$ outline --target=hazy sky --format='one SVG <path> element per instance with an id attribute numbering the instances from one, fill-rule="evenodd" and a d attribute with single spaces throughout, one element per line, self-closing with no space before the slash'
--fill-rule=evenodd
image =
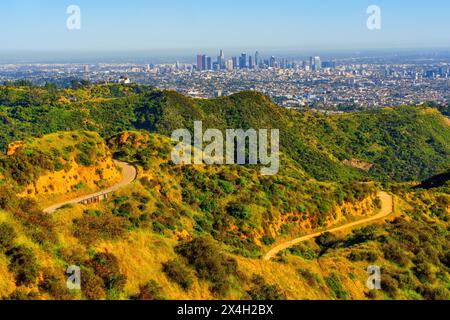
<path id="1" fill-rule="evenodd" d="M 450 47 L 450 0 L 429 0 L 425 1 L 405 0 L 311 0 L 307 1 L 299 0 L 164 0 L 158 1 L 150 0 L 0 0 L 0 51 L 11 50 L 76 50 L 109 51 L 162 50 L 183 49 L 200 51 L 204 49 L 223 48 L 262 49 L 266 48 L 315 49 L 325 50 L 334 49 L 408 48 Z M 366 10 L 371 3 L 380 6 L 382 11 L 382 29 L 378 31 L 369 31 L 366 26 L 367 15 Z M 76 3 L 81 9 L 81 30 L 69 31 L 66 27 L 66 7 Z"/>

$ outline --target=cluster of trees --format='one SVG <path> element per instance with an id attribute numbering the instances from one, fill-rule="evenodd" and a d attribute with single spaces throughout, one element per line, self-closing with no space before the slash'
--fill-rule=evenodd
<path id="1" fill-rule="evenodd" d="M 226 254 L 217 243 L 209 237 L 198 237 L 191 241 L 180 244 L 174 249 L 178 254 L 186 260 L 186 262 L 194 268 L 199 279 L 210 281 L 212 285 L 210 289 L 212 293 L 218 295 L 219 297 L 225 295 L 230 289 L 232 277 L 236 277 L 237 271 L 237 261 Z"/>

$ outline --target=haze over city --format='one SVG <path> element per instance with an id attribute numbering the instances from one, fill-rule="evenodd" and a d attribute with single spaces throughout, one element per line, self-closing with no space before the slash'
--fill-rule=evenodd
<path id="1" fill-rule="evenodd" d="M 71 1 L 39 1 L 25 0 L 11 2 L 3 1 L 0 5 L 1 16 L 0 27 L 9 32 L 2 32 L 0 39 L 0 52 L 74 52 L 100 52 L 104 53 L 121 52 L 152 51 L 152 55 L 190 53 L 194 50 L 214 50 L 218 48 L 240 51 L 247 48 L 272 49 L 281 51 L 316 50 L 360 50 L 390 48 L 425 48 L 450 47 L 450 21 L 448 17 L 450 3 L 444 0 L 418 1 L 394 1 L 380 0 L 375 2 L 362 0 L 339 1 L 325 0 L 318 3 L 314 1 L 282 0 L 276 2 L 264 0 L 214 2 L 202 0 L 194 1 L 171 0 L 165 1 L 89 1 L 85 0 Z M 367 30 L 367 7 L 374 4 L 381 8 L 382 18 L 382 30 Z M 81 10 L 81 27 L 78 31 L 66 29 L 67 9 L 68 5 L 77 5 Z"/>

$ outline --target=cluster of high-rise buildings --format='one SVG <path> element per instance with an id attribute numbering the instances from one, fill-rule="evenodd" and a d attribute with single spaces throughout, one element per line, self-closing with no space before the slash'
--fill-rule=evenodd
<path id="1" fill-rule="evenodd" d="M 197 55 L 196 64 L 194 68 L 199 71 L 214 70 L 232 70 L 239 69 L 272 68 L 280 68 L 282 69 L 295 68 L 297 64 L 289 61 L 285 58 L 278 59 L 273 56 L 267 59 L 263 59 L 257 50 L 254 55 L 248 54 L 244 52 L 239 56 L 226 59 L 223 50 L 220 50 L 220 53 L 215 60 L 205 54 L 201 54 Z M 317 57 L 312 57 L 309 65 L 312 70 L 318 70 L 322 67 L 320 57 L 316 56 Z M 303 63 L 307 66 L 307 62 Z"/>
<path id="2" fill-rule="evenodd" d="M 450 58 L 434 58 L 424 61 L 421 55 L 417 61 L 399 61 L 397 57 L 392 58 L 376 57 L 341 57 L 336 60 L 323 60 L 318 56 L 294 56 L 290 59 L 270 57 L 264 59 L 258 51 L 251 55 L 243 54 L 226 58 L 222 50 L 214 60 L 206 55 L 199 55 L 196 63 L 185 57 L 184 62 L 151 64 L 132 62 L 91 63 L 86 64 L 70 63 L 0 64 L 0 82 L 25 79 L 40 85 L 50 82 L 63 86 L 70 86 L 73 79 L 79 78 L 95 83 L 104 83 L 117 82 L 122 84 L 137 83 L 148 84 L 164 90 L 174 90 L 196 98 L 210 98 L 216 96 L 224 96 L 243 91 L 258 91 L 271 97 L 277 104 L 291 108 L 306 106 L 322 109 L 349 108 L 367 108 L 379 106 L 392 106 L 404 104 L 417 104 L 428 101 L 446 104 L 450 99 Z"/>

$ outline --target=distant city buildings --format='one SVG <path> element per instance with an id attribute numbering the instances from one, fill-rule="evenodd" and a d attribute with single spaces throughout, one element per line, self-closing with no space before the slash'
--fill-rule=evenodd
<path id="1" fill-rule="evenodd" d="M 203 60 L 202 55 L 197 55 L 197 70 L 199 71 L 203 70 Z"/>
<path id="2" fill-rule="evenodd" d="M 278 59 L 274 56 L 272 56 L 268 59 L 265 60 L 261 58 L 259 51 L 256 51 L 254 55 L 248 54 L 244 52 L 239 56 L 236 56 L 226 59 L 224 50 L 221 50 L 214 63 L 211 58 L 204 54 L 197 55 L 197 63 L 193 67 L 198 71 L 208 71 L 212 70 L 216 71 L 223 70 L 252 69 L 277 68 L 286 69 L 295 68 L 296 64 L 285 58 Z M 321 62 L 320 57 L 311 57 L 310 69 L 318 72 L 321 68 Z M 329 69 L 329 66 L 325 67 Z"/>
<path id="3" fill-rule="evenodd" d="M 197 54 L 195 64 L 186 57 L 171 63 L 146 63 L 121 62 L 99 63 L 72 63 L 0 64 L 0 81 L 28 80 L 41 86 L 48 82 L 69 87 L 75 77 L 93 83 L 118 83 L 122 84 L 137 83 L 151 85 L 160 89 L 173 90 L 196 98 L 207 98 L 224 96 L 243 91 L 258 91 L 272 98 L 277 104 L 290 108 L 308 107 L 327 110 L 352 110 L 356 108 L 367 108 L 408 104 L 418 104 L 431 101 L 446 105 L 450 98 L 450 57 L 437 59 L 432 57 L 423 60 L 423 56 L 416 60 L 380 57 L 365 58 L 361 57 L 341 57 L 337 60 L 318 56 L 304 57 L 289 57 L 264 56 L 258 51 L 252 53 L 244 53 L 227 57 L 224 51 L 220 50 L 214 59 L 205 54 Z"/>

